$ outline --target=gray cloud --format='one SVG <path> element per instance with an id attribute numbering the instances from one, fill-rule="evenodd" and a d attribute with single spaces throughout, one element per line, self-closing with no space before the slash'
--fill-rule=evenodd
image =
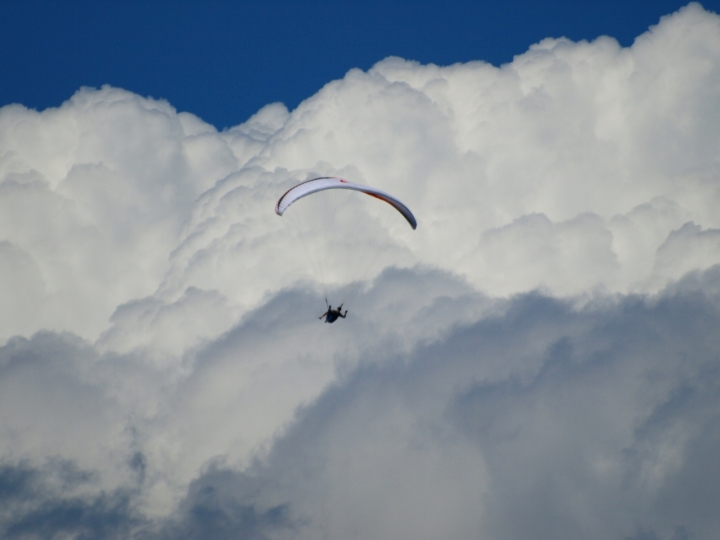
<path id="1" fill-rule="evenodd" d="M 6 465 L 0 468 L 0 499 L 2 503 L 0 532 L 4 538 L 53 538 L 65 536 L 82 539 L 105 538 L 126 538 L 144 522 L 143 518 L 133 510 L 131 500 L 132 492 L 122 490 L 94 495 L 82 494 L 83 488 L 94 481 L 93 475 L 77 469 L 72 462 L 51 460 L 39 469 L 22 462 L 14 466 Z"/>
<path id="2" fill-rule="evenodd" d="M 711 538 L 719 527 L 715 505 L 720 496 L 715 455 L 718 447 L 719 375 L 717 326 L 720 322 L 720 297 L 695 291 L 670 292 L 653 301 L 634 296 L 575 309 L 566 303 L 539 295 L 518 296 L 503 314 L 458 327 L 440 341 L 379 362 L 375 354 L 300 413 L 297 421 L 274 445 L 268 458 L 245 475 L 211 470 L 197 481 L 206 491 L 266 512 L 281 508 L 292 526 L 287 532 L 293 539 L 356 536 L 363 538 L 516 538 L 520 537 L 553 538 Z M 201 490 L 191 490 L 183 508 L 202 503 Z M 717 286 L 720 268 L 702 276 Z"/>
<path id="3" fill-rule="evenodd" d="M 720 267 L 691 275 L 657 297 L 602 297 L 581 307 L 540 294 L 523 295 L 508 301 L 490 301 L 467 291 L 454 298 L 442 295 L 424 309 L 406 306 L 417 318 L 409 326 L 452 316 L 445 331 L 409 346 L 391 335 L 377 335 L 371 320 L 359 320 L 356 330 L 325 342 L 335 364 L 339 342 L 376 335 L 376 347 L 359 348 L 354 364 L 345 363 L 338 380 L 306 362 L 314 341 L 277 353 L 273 370 L 270 343 L 292 343 L 287 334 L 308 334 L 302 306 L 312 307 L 312 295 L 288 290 L 216 342 L 198 352 L 190 375 L 176 385 L 163 414 L 136 420 L 120 469 L 124 470 L 124 489 L 97 491 L 109 469 L 94 473 L 69 462 L 3 468 L 2 493 L 7 508 L 16 508 L 3 524 L 8 532 L 79 531 L 91 538 L 133 533 L 148 538 L 311 538 L 355 535 L 361 538 L 464 537 L 615 538 L 711 538 L 718 526 L 714 502 L 719 498 L 715 455 L 718 447 L 718 333 L 720 306 L 720 291 Z M 161 440 L 168 437 L 181 444 L 180 428 L 218 449 L 218 432 L 246 433 L 253 424 L 276 425 L 298 401 L 306 403 L 282 431 L 256 437 L 274 442 L 242 468 L 232 454 L 207 462 L 168 517 L 149 518 L 143 510 L 149 492 L 179 473 L 156 465 L 159 454 L 172 458 Z M 361 301 L 368 311 L 382 315 L 377 306 L 401 281 L 414 288 L 442 283 L 442 275 L 407 271 L 387 274 Z M 39 354 L 62 336 L 37 335 L 32 341 L 8 344 L 3 351 L 5 369 L 42 360 Z M 257 395 L 239 378 L 249 363 L 267 374 L 254 377 Z M 186 438 L 185 459 L 203 445 Z M 79 392 L 56 376 L 57 392 Z M 104 382 L 99 375 L 84 375 L 90 387 Z M 124 385 L 122 371 L 112 371 L 113 384 Z M 226 395 L 220 378 L 231 378 Z M 86 414 L 100 407 L 86 401 Z M 129 452 L 133 444 L 143 448 L 143 454 Z M 54 409 L 63 400 L 51 394 Z M 78 417 L 60 411 L 57 419 Z M 102 444 L 101 432 L 89 440 Z M 402 304 L 393 313 L 403 318 Z M 276 390 L 263 399 L 264 389 Z"/>

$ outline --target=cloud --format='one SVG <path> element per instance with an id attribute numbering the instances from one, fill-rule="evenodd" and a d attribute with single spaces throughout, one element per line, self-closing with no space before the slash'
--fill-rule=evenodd
<path id="1" fill-rule="evenodd" d="M 62 107 L 40 113 L 17 106 L 4 107 L 0 116 L 0 142 L 3 152 L 0 174 L 2 178 L 1 223 L 4 244 L 22 250 L 41 278 L 28 291 L 36 297 L 34 324 L 17 322 L 2 329 L 5 339 L 16 333 L 27 335 L 40 329 L 67 330 L 92 339 L 107 327 L 107 320 L 119 304 L 153 293 L 165 271 L 168 246 L 172 244 L 196 197 L 213 182 L 212 174 L 227 174 L 228 169 L 210 143 L 204 153 L 213 158 L 213 165 L 201 171 L 193 170 L 192 155 L 186 156 L 184 142 L 190 155 L 199 147 L 203 134 L 195 134 L 183 141 L 183 115 L 179 115 L 166 103 L 143 99 L 128 92 L 107 87 L 99 91 L 83 89 Z M 7 292 L 2 303 L 5 309 L 11 307 L 13 296 L 26 294 L 17 290 Z"/>
<path id="2" fill-rule="evenodd" d="M 0 468 L 0 498 L 3 502 L 2 517 L 2 532 L 4 538 L 55 537 L 61 535 L 83 538 L 111 538 L 125 536 L 143 522 L 142 517 L 133 512 L 130 492 L 117 491 L 91 496 L 82 493 L 82 488 L 93 482 L 93 476 L 77 469 L 73 463 L 59 460 L 52 460 L 41 468 L 34 468 L 24 463 Z"/>
<path id="3" fill-rule="evenodd" d="M 291 111 L 271 103 L 241 125 L 221 132 L 189 113 L 178 113 L 170 104 L 109 87 L 80 90 L 59 108 L 36 112 L 17 105 L 0 108 L 0 501 L 0 529 L 5 537 L 44 536 L 171 538 L 408 538 L 711 538 L 717 530 L 717 350 L 720 247 L 718 208 L 720 18 L 692 3 L 622 48 L 609 36 L 581 43 L 547 38 L 499 69 L 481 61 L 442 67 L 388 57 L 367 72 L 352 70 Z M 338 175 L 385 189 L 407 202 L 419 220 L 415 232 L 377 204 L 307 204 L 279 219 L 271 210 L 279 194 L 297 182 L 319 175 Z M 332 326 L 320 322 L 324 293 L 335 306 L 344 299 L 350 315 Z M 296 234 L 315 223 L 318 234 Z"/>
<path id="4" fill-rule="evenodd" d="M 126 455 L 126 492 L 156 480 L 157 452 L 174 459 L 161 443 L 169 431 L 185 453 L 201 452 L 203 444 L 222 446 L 223 429 L 246 435 L 260 416 L 268 423 L 288 392 L 317 394 L 257 460 L 238 468 L 237 458 L 209 459 L 171 515 L 150 525 L 128 509 L 123 524 L 161 538 L 237 535 L 248 538 L 345 536 L 359 530 L 364 538 L 436 537 L 439 533 L 455 539 L 475 534 L 502 539 L 534 533 L 543 538 L 626 538 L 651 530 L 659 538 L 670 538 L 681 528 L 698 538 L 711 537 L 718 525 L 712 502 L 719 496 L 714 465 L 718 438 L 717 333 L 712 331 L 720 322 L 720 296 L 704 291 L 720 289 L 720 268 L 692 276 L 657 298 L 632 297 L 600 300 L 581 309 L 567 302 L 536 294 L 522 295 L 482 316 L 456 323 L 441 335 L 408 351 L 387 343 L 363 354 L 358 364 L 333 383 L 332 368 L 326 376 L 331 385 L 325 391 L 309 388 L 320 372 L 307 364 L 308 351 L 297 351 L 301 364 L 294 368 L 286 351 L 273 359 L 258 348 L 263 342 L 259 328 L 273 328 L 271 339 L 287 331 L 288 320 L 282 317 L 285 305 L 298 309 L 304 295 L 283 296 L 207 352 L 174 397 L 175 426 L 166 415 L 164 435 L 158 421 L 142 444 L 148 456 Z M 468 295 L 443 299 L 425 311 L 428 321 L 462 310 Z M 255 367 L 267 374 L 254 377 L 257 396 L 239 378 L 253 359 L 246 351 L 256 352 Z M 108 507 L 90 499 L 83 514 L 103 516 Z M 55 509 L 81 504 L 66 494 L 52 499 Z M 180 427 L 202 441 L 181 440 Z M 377 288 L 393 291 L 393 278 Z M 300 316 L 288 325 L 308 327 Z M 414 271 L 397 278 L 408 281 Z M 277 393 L 262 398 L 267 388 Z"/>
<path id="5" fill-rule="evenodd" d="M 718 335 L 710 330 L 720 323 L 720 296 L 708 296 L 686 283 L 684 293 L 669 292 L 652 301 L 638 296 L 599 302 L 579 310 L 566 302 L 533 293 L 515 298 L 501 314 L 459 326 L 439 340 L 402 355 L 375 353 L 301 412 L 296 423 L 276 441 L 268 457 L 243 475 L 215 465 L 195 482 L 181 508 L 205 507 L 209 492 L 214 496 L 213 509 L 237 504 L 260 513 L 282 510 L 283 524 L 292 538 L 345 537 L 356 533 L 365 538 L 464 538 L 474 536 L 502 539 L 530 536 L 541 538 L 629 538 L 650 530 L 659 538 L 676 538 L 679 530 L 689 531 L 690 537 L 710 538 L 719 526 L 713 504 L 719 495 L 714 453 L 718 442 Z M 701 278 L 717 284 L 718 268 Z"/>

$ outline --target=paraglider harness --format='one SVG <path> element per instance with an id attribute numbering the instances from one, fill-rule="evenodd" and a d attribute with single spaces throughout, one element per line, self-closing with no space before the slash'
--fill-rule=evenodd
<path id="1" fill-rule="evenodd" d="M 327 307 L 327 311 L 318 318 L 321 319 L 325 316 L 325 323 L 331 323 L 335 322 L 339 318 L 345 318 L 347 314 L 347 309 L 343 315 L 342 308 L 343 304 L 340 304 L 337 310 L 333 310 L 331 305 L 327 304 L 327 299 L 325 299 Z"/>

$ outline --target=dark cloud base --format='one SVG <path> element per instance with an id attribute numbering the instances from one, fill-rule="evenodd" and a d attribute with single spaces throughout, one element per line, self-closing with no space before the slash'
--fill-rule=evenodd
<path id="1" fill-rule="evenodd" d="M 314 402 L 299 411 L 295 422 L 275 442 L 268 456 L 242 473 L 216 460 L 192 483 L 173 517 L 160 521 L 147 519 L 136 501 L 144 483 L 142 454 L 134 453 L 127 466 L 136 472 L 137 487 L 82 495 L 82 488 L 94 485 L 95 476 L 67 461 L 51 460 L 39 468 L 26 462 L 4 465 L 0 471 L 0 531 L 3 538 L 276 538 L 308 538 L 349 533 L 362 505 L 377 497 L 389 514 L 398 508 L 393 531 L 412 532 L 414 524 L 431 528 L 435 506 L 453 500 L 446 538 L 538 539 L 613 538 L 628 540 L 711 539 L 720 528 L 720 470 L 716 464 L 720 447 L 720 267 L 693 274 L 656 297 L 620 297 L 599 299 L 581 308 L 535 293 L 511 299 L 502 314 L 457 327 L 436 343 L 421 346 L 408 355 L 368 358 Z M 371 509 L 358 538 L 391 535 Z M 3 366 L 10 366 L 17 342 L 2 349 Z M 334 500 L 342 500 L 347 515 L 332 514 Z M 379 489 L 391 477 L 394 494 L 384 495 Z M 462 482 L 474 474 L 483 482 Z M 49 333 L 37 342 L 47 343 Z"/>
<path id="2" fill-rule="evenodd" d="M 92 497 L 66 496 L 67 492 L 93 482 L 93 474 L 79 470 L 69 461 L 50 460 L 43 468 L 34 468 L 25 463 L 0 467 L 0 510 L 2 538 L 14 539 L 71 537 L 80 540 L 102 538 L 126 538 L 147 522 L 132 507 L 133 492 L 124 490 L 100 494 Z"/>

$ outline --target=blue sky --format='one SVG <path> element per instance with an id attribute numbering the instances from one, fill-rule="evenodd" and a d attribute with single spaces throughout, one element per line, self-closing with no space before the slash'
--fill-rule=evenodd
<path id="1" fill-rule="evenodd" d="M 0 10 L 0 70 L 3 81 L 0 87 L 0 105 L 18 102 L 36 109 L 58 106 L 82 86 L 99 87 L 106 83 L 146 96 L 166 99 L 179 110 L 192 112 L 219 128 L 237 125 L 268 103 L 280 101 L 292 109 L 328 82 L 340 78 L 354 66 L 365 70 L 390 55 L 441 65 L 480 59 L 500 66 L 545 37 L 567 37 L 573 40 L 593 39 L 601 35 L 612 35 L 625 47 L 661 18 L 688 3 L 680 0 L 635 0 L 596 2 L 559 0 L 525 0 L 461 2 L 433 1 L 322 1 L 286 2 L 275 0 L 252 1 L 104 2 L 77 0 L 62 2 L 32 0 L 4 2 Z M 720 11 L 720 0 L 709 0 L 702 3 L 707 10 Z"/>

